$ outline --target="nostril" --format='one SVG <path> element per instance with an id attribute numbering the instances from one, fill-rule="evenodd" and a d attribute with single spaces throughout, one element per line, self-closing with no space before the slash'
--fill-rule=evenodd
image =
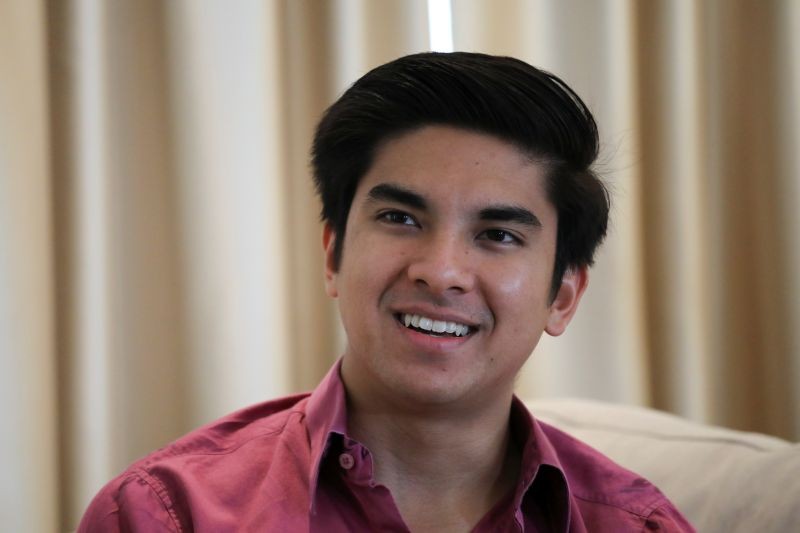
<path id="1" fill-rule="evenodd" d="M 409 276 L 415 285 L 437 293 L 442 293 L 453 290 L 463 292 L 470 290 L 472 283 L 472 275 L 466 271 L 450 267 L 439 269 L 427 269 L 415 268 L 409 269 Z"/>
<path id="2" fill-rule="evenodd" d="M 409 280 L 419 287 L 436 294 L 442 294 L 451 290 L 464 291 L 471 290 L 475 278 L 473 254 L 468 253 L 468 247 L 458 237 L 449 232 L 439 234 L 431 237 L 427 244 L 418 248 L 413 256 L 408 259 L 406 274 Z"/>

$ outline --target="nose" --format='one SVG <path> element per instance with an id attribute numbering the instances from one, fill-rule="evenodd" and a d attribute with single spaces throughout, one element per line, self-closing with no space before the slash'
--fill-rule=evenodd
<path id="1" fill-rule="evenodd" d="M 439 295 L 450 293 L 463 293 L 472 290 L 475 284 L 474 259 L 474 253 L 463 239 L 455 235 L 441 233 L 420 241 L 417 249 L 408 267 L 408 275 L 411 281 L 417 285 L 426 287 L 430 292 Z"/>

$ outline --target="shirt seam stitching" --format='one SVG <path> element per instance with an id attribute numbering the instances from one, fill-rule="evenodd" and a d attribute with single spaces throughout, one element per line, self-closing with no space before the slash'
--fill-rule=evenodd
<path id="1" fill-rule="evenodd" d="M 648 528 L 648 522 L 652 520 L 652 516 L 657 512 L 667 507 L 667 503 L 663 503 L 657 506 L 653 509 L 651 511 L 645 518 L 645 522 L 642 527 L 642 532 L 645 532 Z"/>
<path id="2" fill-rule="evenodd" d="M 168 494 L 165 486 L 158 479 L 141 468 L 136 468 L 132 473 L 138 477 L 147 484 L 150 489 L 155 493 L 168 515 L 172 521 L 176 531 L 179 532 L 183 531 L 172 503 L 171 499 Z"/>
<path id="3" fill-rule="evenodd" d="M 666 504 L 663 499 L 663 497 L 657 499 L 649 505 L 645 506 L 642 512 L 638 512 L 625 506 L 583 496 L 577 494 L 573 494 L 574 497 L 587 502 L 619 509 L 623 511 L 637 516 L 645 520 L 657 510 Z"/>

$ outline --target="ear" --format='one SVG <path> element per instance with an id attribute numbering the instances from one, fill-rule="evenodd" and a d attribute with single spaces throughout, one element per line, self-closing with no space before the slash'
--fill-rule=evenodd
<path id="1" fill-rule="evenodd" d="M 335 298 L 338 296 L 337 281 L 337 272 L 335 266 L 334 253 L 334 249 L 337 237 L 333 229 L 329 223 L 325 223 L 323 230 L 322 241 L 324 252 L 324 265 L 325 287 L 326 292 L 330 297 Z"/>
<path id="2" fill-rule="evenodd" d="M 562 281 L 556 296 L 550 307 L 550 313 L 545 330 L 550 336 L 558 336 L 562 334 L 571 320 L 577 309 L 580 300 L 588 284 L 588 267 L 584 267 L 572 268 L 568 269 L 563 276 Z"/>

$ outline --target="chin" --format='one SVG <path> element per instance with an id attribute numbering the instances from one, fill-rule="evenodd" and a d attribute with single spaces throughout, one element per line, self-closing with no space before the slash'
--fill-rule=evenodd
<path id="1" fill-rule="evenodd" d="M 361 397 L 364 402 L 378 401 L 387 405 L 402 405 L 408 408 L 442 407 L 459 403 L 479 394 L 485 399 L 486 377 L 485 368 L 480 368 L 479 362 L 457 358 L 438 358 L 421 354 L 411 355 L 406 351 L 398 352 L 379 348 L 380 358 L 359 357 L 356 352 L 351 354 L 350 369 L 354 379 L 347 385 L 359 388 L 362 394 L 355 390 L 348 391 Z"/>
<path id="2" fill-rule="evenodd" d="M 444 406 L 458 402 L 469 396 L 474 387 L 470 386 L 470 380 L 458 375 L 454 372 L 443 369 L 428 369 L 424 372 L 413 372 L 393 373 L 383 376 L 385 390 L 395 398 L 407 405 L 423 407 Z"/>

